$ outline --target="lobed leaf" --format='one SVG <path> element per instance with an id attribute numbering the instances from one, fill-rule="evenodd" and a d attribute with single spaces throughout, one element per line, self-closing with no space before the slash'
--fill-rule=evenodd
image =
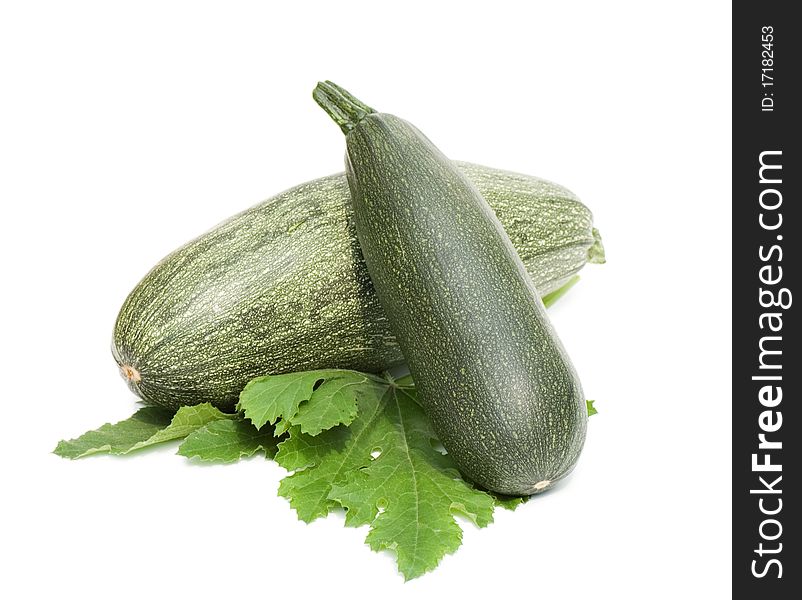
<path id="1" fill-rule="evenodd" d="M 357 397 L 381 381 L 370 375 L 349 370 L 327 369 L 320 370 L 259 377 L 248 383 L 240 396 L 238 407 L 258 430 L 266 424 L 275 424 L 275 435 L 281 435 L 294 425 L 300 426 L 302 432 L 313 435 L 336 426 L 350 424 L 357 415 Z"/>
<path id="2" fill-rule="evenodd" d="M 495 499 L 487 493 L 476 489 L 462 479 L 450 458 L 433 448 L 434 434 L 423 411 L 414 399 L 414 389 L 395 386 L 386 381 L 379 393 L 365 394 L 359 398 L 358 415 L 348 428 L 340 426 L 315 436 L 306 435 L 298 428 L 292 428 L 288 439 L 280 443 L 276 459 L 283 467 L 300 469 L 282 481 L 278 494 L 288 498 L 301 519 L 308 522 L 339 506 L 346 508 L 346 526 L 369 524 L 371 529 L 366 540 L 374 550 L 390 549 L 396 553 L 399 569 L 406 579 L 417 577 L 434 568 L 444 555 L 458 549 L 463 533 L 454 518 L 455 513 L 464 514 L 481 528 L 491 522 Z"/>
<path id="3" fill-rule="evenodd" d="M 250 423 L 240 420 L 231 420 L 214 421 L 188 435 L 178 449 L 178 454 L 190 458 L 196 458 L 202 461 L 226 463 L 235 462 L 243 458 L 252 456 L 261 450 L 269 457 L 275 456 L 276 448 L 276 439 L 273 434 L 272 428 L 268 427 L 258 430 Z"/>

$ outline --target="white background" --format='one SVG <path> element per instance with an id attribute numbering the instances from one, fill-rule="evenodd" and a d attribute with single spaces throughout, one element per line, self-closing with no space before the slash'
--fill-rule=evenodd
<path id="1" fill-rule="evenodd" d="M 0 595 L 6 598 L 265 598 L 282 596 L 364 598 L 487 596 L 581 598 L 726 598 L 730 592 L 730 3 L 677 1 L 668 6 L 642 2 L 407 2 L 292 3 L 246 2 L 6 2 L 0 10 L 0 183 L 2 282 L 2 514 Z M 362 543 L 367 530 L 344 529 L 340 515 L 305 526 L 276 492 L 282 469 L 261 459 L 224 467 L 191 465 L 168 447 L 125 458 L 98 457 L 72 462 L 49 454 L 58 440 L 130 415 L 136 407 L 109 354 L 109 340 L 116 312 L 130 289 L 161 256 L 230 215 L 294 184 L 342 169 L 344 137 L 310 97 L 317 80 L 334 79 L 373 106 L 411 120 L 451 157 L 534 174 L 565 184 L 591 206 L 607 247 L 608 265 L 586 267 L 579 285 L 550 312 L 599 414 L 590 420 L 587 446 L 576 471 L 563 485 L 481 530 L 466 524 L 463 547 L 431 574 L 404 585 L 391 556 L 375 554 Z"/>

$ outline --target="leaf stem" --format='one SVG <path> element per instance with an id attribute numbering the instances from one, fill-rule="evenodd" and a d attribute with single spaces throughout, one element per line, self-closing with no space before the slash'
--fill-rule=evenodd
<path id="1" fill-rule="evenodd" d="M 571 288 L 580 280 L 579 275 L 575 275 L 559 288 L 548 294 L 542 298 L 544 304 L 546 308 L 550 307 L 566 293 Z"/>

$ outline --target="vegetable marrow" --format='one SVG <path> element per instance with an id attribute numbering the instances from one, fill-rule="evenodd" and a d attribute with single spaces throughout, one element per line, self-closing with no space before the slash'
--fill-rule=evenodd
<path id="1" fill-rule="evenodd" d="M 145 276 L 124 302 L 114 327 L 112 352 L 129 387 L 146 403 L 170 408 L 208 402 L 226 411 L 233 408 L 244 385 L 255 376 L 324 368 L 342 368 L 379 373 L 404 360 L 380 306 L 362 260 L 350 212 L 350 194 L 343 173 L 308 182 L 280 194 L 237 215 L 168 255 Z M 489 201 L 509 233 L 528 270 L 544 295 L 561 287 L 588 262 L 603 262 L 603 249 L 592 224 L 592 214 L 569 190 L 541 179 L 460 162 L 460 168 Z"/>
<path id="2" fill-rule="evenodd" d="M 420 400 L 439 438 L 465 476 L 491 491 L 512 495 L 530 495 L 547 489 L 571 471 L 582 449 L 586 432 L 587 410 L 580 382 L 548 319 L 542 301 L 504 229 L 476 187 L 416 127 L 393 115 L 378 113 L 335 84 L 319 83 L 314 93 L 315 100 L 340 126 L 347 140 L 346 167 L 359 243 L 378 297 L 409 366 Z"/>

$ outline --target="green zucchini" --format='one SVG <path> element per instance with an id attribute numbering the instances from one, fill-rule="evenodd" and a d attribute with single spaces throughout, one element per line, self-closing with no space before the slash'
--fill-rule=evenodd
<path id="1" fill-rule="evenodd" d="M 547 316 L 544 305 L 504 229 L 476 187 L 416 127 L 393 115 L 378 113 L 331 82 L 318 84 L 313 97 L 347 135 L 346 169 L 359 243 L 378 298 L 403 352 L 423 405 L 441 442 L 466 477 L 491 491 L 512 495 L 528 495 L 548 489 L 572 469 L 582 449 L 586 432 L 587 410 L 579 379 Z"/>
<path id="2" fill-rule="evenodd" d="M 112 352 L 129 386 L 145 402 L 170 408 L 207 401 L 222 409 L 232 409 L 242 388 L 253 376 L 320 368 L 345 368 L 378 373 L 404 361 L 403 356 L 387 324 L 362 261 L 350 213 L 350 198 L 345 175 L 339 174 L 308 182 L 278 195 L 239 214 L 170 254 L 151 270 L 124 301 L 114 328 Z M 602 245 L 592 225 L 591 212 L 567 189 L 541 179 L 463 163 L 461 169 L 487 197 L 507 228 L 529 271 L 544 294 L 558 289 L 587 262 L 602 262 Z"/>

